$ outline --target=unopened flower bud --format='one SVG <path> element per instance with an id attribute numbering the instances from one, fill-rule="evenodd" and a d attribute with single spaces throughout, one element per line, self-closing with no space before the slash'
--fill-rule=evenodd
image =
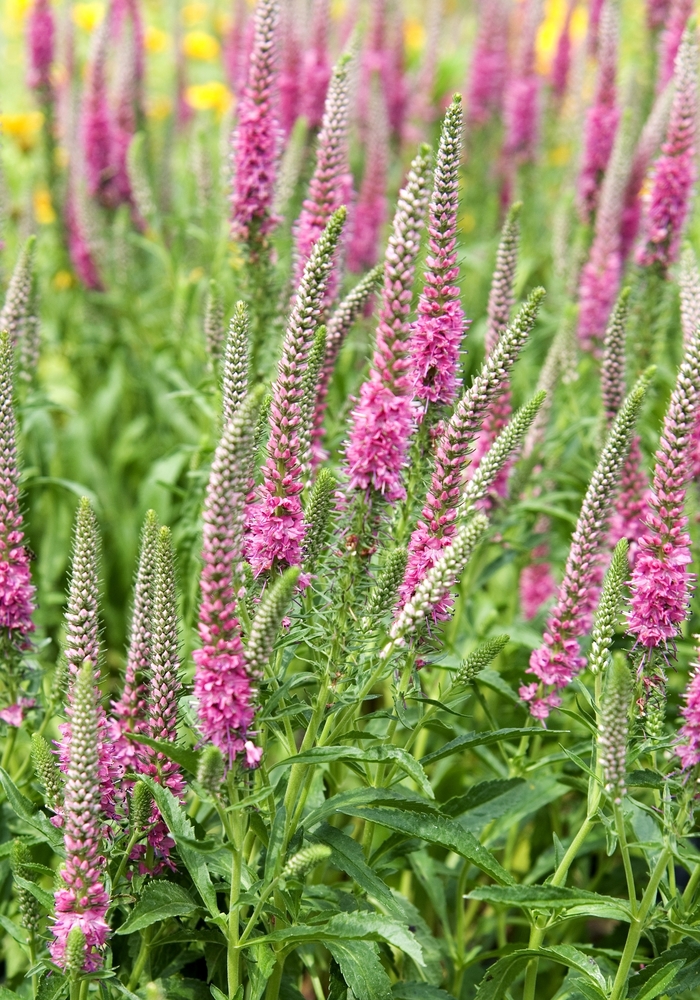
<path id="1" fill-rule="evenodd" d="M 38 733 L 33 733 L 32 738 L 32 760 L 37 777 L 45 789 L 47 805 L 55 812 L 59 811 L 62 805 L 63 797 L 63 779 L 57 764 L 55 756 L 46 740 Z"/>
<path id="2" fill-rule="evenodd" d="M 246 646 L 245 657 L 249 672 L 253 675 L 262 673 L 269 659 L 282 620 L 295 589 L 299 575 L 299 566 L 289 568 L 263 596 L 254 620 Z"/>
<path id="3" fill-rule="evenodd" d="M 37 932 L 41 916 L 38 901 L 29 890 L 17 885 L 16 890 L 22 925 L 31 936 Z M 26 880 L 33 881 L 31 870 L 27 867 L 32 861 L 31 853 L 26 843 L 19 839 L 15 839 L 12 844 L 11 859 L 11 866 L 14 875 Z"/>
<path id="4" fill-rule="evenodd" d="M 510 635 L 502 634 L 482 643 L 465 658 L 464 658 L 455 678 L 455 685 L 465 685 L 472 682 L 478 674 L 482 670 L 500 653 L 510 640 Z"/>
<path id="5" fill-rule="evenodd" d="M 129 816 L 132 832 L 143 831 L 149 823 L 151 812 L 152 795 L 149 789 L 143 781 L 137 781 L 133 789 L 129 806 Z"/>
<path id="6" fill-rule="evenodd" d="M 64 962 L 67 975 L 69 979 L 75 979 L 82 972 L 85 961 L 86 943 L 85 936 L 80 926 L 74 925 L 70 931 L 66 941 Z"/>
<path id="7" fill-rule="evenodd" d="M 315 867 L 330 857 L 332 852 L 330 847 L 324 844 L 313 844 L 299 851 L 288 860 L 281 873 L 281 882 L 290 879 L 301 880 Z"/>
<path id="8" fill-rule="evenodd" d="M 369 595 L 367 606 L 367 612 L 362 624 L 368 627 L 377 619 L 392 610 L 396 602 L 399 587 L 405 571 L 408 557 L 407 548 L 397 548 L 388 553 L 385 564 L 379 575 L 376 583 Z"/>
<path id="9" fill-rule="evenodd" d="M 617 804 L 626 793 L 626 773 L 629 712 L 632 698 L 632 681 L 630 671 L 624 655 L 618 653 L 613 659 L 607 670 L 599 718 L 598 741 L 598 759 L 601 767 L 604 787 Z"/>
<path id="10" fill-rule="evenodd" d="M 323 548 L 331 510 L 333 503 L 333 495 L 336 485 L 336 481 L 330 470 L 322 469 L 319 473 L 313 487 L 305 513 L 306 532 L 304 546 L 303 566 L 306 572 L 313 572 Z"/>
<path id="11" fill-rule="evenodd" d="M 213 797 L 219 794 L 224 777 L 224 760 L 223 755 L 219 747 L 212 744 L 206 747 L 201 755 L 198 767 L 197 780 L 204 790 Z"/>

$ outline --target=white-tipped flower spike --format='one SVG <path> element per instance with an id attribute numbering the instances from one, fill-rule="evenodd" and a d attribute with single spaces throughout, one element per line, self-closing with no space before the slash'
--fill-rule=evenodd
<path id="1" fill-rule="evenodd" d="M 520 447 L 545 398 L 545 392 L 540 392 L 517 412 L 498 436 L 489 450 L 483 457 L 477 470 L 465 489 L 464 498 L 466 505 L 471 506 L 486 498 L 497 477 L 508 461 L 515 450 Z"/>
<path id="2" fill-rule="evenodd" d="M 424 285 L 417 309 L 417 317 L 411 337 L 411 351 L 416 397 L 426 403 L 451 404 L 456 399 L 460 385 L 458 374 L 461 347 L 467 325 L 460 298 L 458 252 L 459 169 L 462 153 L 463 113 L 461 97 L 456 94 L 444 116 L 435 166 L 433 189 L 429 206 L 428 231 L 429 248 L 424 275 Z"/>
<path id="3" fill-rule="evenodd" d="M 52 929 L 54 940 L 50 946 L 51 955 L 56 964 L 66 965 L 66 948 L 72 928 L 79 927 L 85 938 L 83 969 L 93 971 L 100 967 L 102 960 L 101 952 L 109 935 L 109 927 L 106 921 L 109 899 L 101 877 L 105 864 L 102 853 L 101 833 L 105 819 L 101 806 L 102 790 L 100 780 L 100 736 L 99 705 L 94 675 L 90 661 L 86 661 L 71 674 L 71 699 L 72 709 L 71 730 L 68 746 L 68 764 L 65 791 L 64 819 L 66 859 L 60 873 L 62 885 L 55 893 L 55 917 Z"/>
<path id="4" fill-rule="evenodd" d="M 224 425 L 230 420 L 245 398 L 248 391 L 250 362 L 249 351 L 250 340 L 248 310 L 245 302 L 237 301 L 234 307 L 225 348 L 222 376 L 222 412 Z"/>
<path id="5" fill-rule="evenodd" d="M 282 575 L 264 594 L 256 614 L 246 643 L 245 656 L 249 673 L 255 677 L 262 674 L 272 652 L 273 646 L 284 616 L 297 584 L 299 573 L 299 567 L 290 567 Z"/>
<path id="6" fill-rule="evenodd" d="M 458 530 L 450 545 L 444 549 L 438 561 L 428 569 L 425 575 L 420 581 L 412 598 L 403 606 L 390 631 L 392 642 L 388 645 L 398 645 L 404 643 L 406 637 L 415 631 L 419 623 L 430 614 L 432 609 L 441 602 L 450 589 L 457 581 L 477 545 L 488 528 L 488 520 L 483 514 L 477 514 Z"/>
<path id="7" fill-rule="evenodd" d="M 202 598 L 200 606 L 198 630 L 203 647 L 192 654 L 196 664 L 194 691 L 198 704 L 199 725 L 205 740 L 218 746 L 224 754 L 228 767 L 245 747 L 248 729 L 254 716 L 251 685 L 246 671 L 239 623 L 236 614 L 236 598 L 238 567 L 242 557 L 244 525 L 244 506 L 251 474 L 261 388 L 249 395 L 225 427 L 215 454 L 204 504 L 202 557 L 203 563 L 200 585 Z"/>
<path id="8" fill-rule="evenodd" d="M 629 545 L 626 539 L 621 539 L 616 546 L 606 575 L 594 621 L 591 646 L 588 659 L 589 668 L 593 674 L 604 672 L 610 660 L 610 649 L 616 626 L 619 620 L 623 589 L 629 575 L 628 551 Z"/>
<path id="9" fill-rule="evenodd" d="M 599 708 L 598 751 L 598 761 L 602 771 L 603 786 L 615 803 L 619 804 L 626 793 L 627 750 L 629 721 L 629 715 L 632 699 L 632 680 L 629 667 L 623 654 L 617 654 L 612 659 L 606 673 L 602 702 Z"/>
<path id="10" fill-rule="evenodd" d="M 511 312 L 515 303 L 515 280 L 518 260 L 520 237 L 520 214 L 523 203 L 517 202 L 510 207 L 502 229 L 490 291 L 487 314 L 488 319 L 485 337 L 485 352 L 487 357 L 491 354 L 510 321 Z"/>
<path id="11" fill-rule="evenodd" d="M 400 193 L 384 264 L 384 283 L 374 351 L 369 376 L 361 387 L 359 402 L 352 414 L 347 453 L 348 470 L 351 488 L 366 491 L 372 489 L 392 501 L 404 498 L 403 470 L 406 464 L 408 445 L 414 425 L 413 390 L 409 344 L 411 329 L 409 319 L 415 270 L 428 198 L 430 151 L 426 145 L 413 160 L 405 186 Z"/>
<path id="12" fill-rule="evenodd" d="M 63 805 L 63 777 L 57 763 L 56 757 L 48 743 L 40 733 L 32 733 L 32 760 L 35 772 L 39 780 L 44 787 L 46 802 L 54 813 L 60 813 Z"/>
<path id="13" fill-rule="evenodd" d="M 603 343 L 603 357 L 601 367 L 601 392 L 605 417 L 608 427 L 611 425 L 624 400 L 626 387 L 626 325 L 629 309 L 630 288 L 625 288 L 619 295 L 608 322 Z"/>
<path id="14" fill-rule="evenodd" d="M 313 573 L 318 559 L 323 550 L 331 512 L 334 501 L 334 492 L 337 485 L 336 479 L 328 469 L 321 469 L 313 486 L 305 512 L 305 535 L 303 557 L 303 567 L 305 572 Z"/>
<path id="15" fill-rule="evenodd" d="M 306 369 L 303 376 L 303 392 L 301 402 L 301 416 L 299 426 L 299 447 L 300 463 L 305 473 L 310 473 L 312 465 L 312 438 L 314 413 L 326 348 L 327 331 L 325 326 L 320 326 L 316 332 L 309 355 Z"/>
<path id="16" fill-rule="evenodd" d="M 491 356 L 487 359 L 469 389 L 464 393 L 436 443 L 435 466 L 423 510 L 410 540 L 408 562 L 400 594 L 400 606 L 409 600 L 426 571 L 438 558 L 443 548 L 455 534 L 458 508 L 463 496 L 465 474 L 476 438 L 488 407 L 502 390 L 510 372 L 534 324 L 544 293 L 544 289 L 535 289 L 506 332 L 501 337 Z"/>
<path id="17" fill-rule="evenodd" d="M 691 246 L 687 244 L 682 251 L 679 282 L 681 314 L 681 320 L 684 342 L 688 343 L 700 325 L 700 272 L 695 254 Z"/>
<path id="18" fill-rule="evenodd" d="M 0 331 L 7 331 L 14 347 L 19 344 L 25 332 L 25 327 L 32 291 L 36 237 L 31 236 L 27 241 L 20 254 L 11 277 L 0 316 Z"/>
<path id="19" fill-rule="evenodd" d="M 120 700 L 113 703 L 111 727 L 115 751 L 125 766 L 133 765 L 137 752 L 137 744 L 126 736 L 127 732 L 144 732 L 146 727 L 145 710 L 145 699 L 146 683 L 151 663 L 151 622 L 155 576 L 158 533 L 158 520 L 154 510 L 149 510 L 146 515 L 142 531 L 138 566 L 134 587 L 134 596 L 130 636 L 123 691 Z"/>
<path id="20" fill-rule="evenodd" d="M 608 534 L 613 502 L 650 375 L 648 373 L 640 378 L 622 406 L 614 422 L 586 492 L 572 540 L 563 580 L 559 589 L 557 602 L 547 620 L 542 645 L 531 653 L 528 673 L 536 675 L 538 681 L 520 687 L 520 697 L 529 703 L 532 716 L 543 720 L 561 701 L 558 691 L 567 686 L 586 663 L 580 652 L 578 639 L 589 627 L 591 610 L 596 601 L 600 567 L 601 548 Z"/>
<path id="21" fill-rule="evenodd" d="M 223 301 L 216 281 L 211 279 L 206 301 L 205 313 L 203 326 L 207 351 L 210 359 L 215 363 L 220 359 L 224 343 L 225 334 Z"/>
<path id="22" fill-rule="evenodd" d="M 392 610 L 395 605 L 399 586 L 405 571 L 408 553 L 406 548 L 395 548 L 388 553 L 385 564 L 380 573 L 375 585 L 368 596 L 366 615 L 362 622 L 365 627 L 369 627 L 373 624 L 382 616 Z"/>
<path id="23" fill-rule="evenodd" d="M 144 162 L 144 153 L 145 135 L 142 131 L 132 137 L 128 148 L 126 162 L 128 180 L 132 198 L 138 215 L 142 221 L 152 225 L 156 217 L 157 211 L 149 178 L 147 174 Z"/>
<path id="24" fill-rule="evenodd" d="M 309 185 L 308 194 L 295 227 L 295 287 L 302 280 L 304 268 L 310 257 L 313 247 L 323 232 L 333 212 L 342 206 L 349 206 L 352 196 L 353 183 L 348 160 L 348 132 L 350 112 L 350 90 L 353 61 L 351 54 L 343 54 L 334 69 L 326 97 L 322 126 L 318 138 L 315 169 Z"/>
<path id="25" fill-rule="evenodd" d="M 314 844 L 300 850 L 287 861 L 281 873 L 280 878 L 283 882 L 290 879 L 301 880 L 314 868 L 330 857 L 332 853 L 331 848 L 324 844 Z"/>
<path id="26" fill-rule="evenodd" d="M 383 265 L 378 265 L 363 277 L 339 304 L 328 321 L 326 332 L 326 353 L 319 381 L 315 406 L 312 448 L 312 459 L 315 464 L 323 460 L 326 456 L 321 444 L 323 436 L 323 423 L 327 405 L 328 392 L 337 359 L 346 337 L 355 322 L 364 311 L 372 295 L 380 286 L 383 275 Z"/>
<path id="27" fill-rule="evenodd" d="M 340 208 L 331 217 L 323 234 L 315 244 L 296 297 L 283 343 L 270 413 L 270 433 L 262 483 L 257 492 L 256 502 L 248 506 L 248 522 L 247 557 L 256 574 L 269 570 L 274 566 L 300 565 L 304 531 L 303 514 L 300 495 L 304 485 L 300 436 L 304 380 L 329 278 L 347 214 L 345 208 Z"/>
<path id="28" fill-rule="evenodd" d="M 510 635 L 505 634 L 486 640 L 464 659 L 455 677 L 455 685 L 463 685 L 473 682 L 479 672 L 485 668 L 505 647 L 510 640 Z"/>

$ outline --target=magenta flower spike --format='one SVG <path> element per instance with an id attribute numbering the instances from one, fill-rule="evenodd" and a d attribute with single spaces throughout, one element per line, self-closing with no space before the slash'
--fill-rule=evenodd
<path id="1" fill-rule="evenodd" d="M 67 747 L 68 756 L 63 813 L 66 859 L 60 871 L 62 885 L 55 893 L 55 918 L 51 929 L 54 937 L 49 947 L 53 961 L 64 968 L 69 934 L 74 927 L 79 927 L 85 938 L 84 971 L 93 972 L 102 965 L 101 953 L 110 931 L 106 919 L 110 900 L 101 877 L 106 865 L 102 852 L 102 830 L 105 818 L 101 806 L 103 795 L 100 778 L 100 710 L 92 664 L 88 659 L 71 676 L 70 697 L 72 708 L 72 727 Z"/>
<path id="2" fill-rule="evenodd" d="M 629 554 L 630 564 L 635 564 L 639 548 L 638 543 L 646 532 L 646 518 L 650 496 L 648 477 L 645 470 L 639 436 L 634 436 L 631 442 L 629 453 L 624 465 L 620 480 L 620 489 L 615 505 L 615 509 L 611 522 L 609 538 L 612 547 L 622 538 L 626 538 L 630 544 Z"/>
<path id="3" fill-rule="evenodd" d="M 696 177 L 695 152 L 695 141 L 697 110 L 697 72 L 698 50 L 692 34 L 687 31 L 678 50 L 675 74 L 675 90 L 666 138 L 660 155 L 654 165 L 651 188 L 645 213 L 643 239 L 637 254 L 637 262 L 643 266 L 657 264 L 664 270 L 677 260 L 684 226 L 688 212 L 693 185 Z"/>
<path id="4" fill-rule="evenodd" d="M 115 153 L 114 142 L 114 129 L 108 102 L 106 70 L 107 47 L 112 7 L 95 34 L 93 51 L 82 101 L 81 120 L 82 152 L 88 193 L 107 208 L 115 208 L 119 202 L 119 195 L 114 176 Z"/>
<path id="5" fill-rule="evenodd" d="M 158 539 L 158 521 L 155 512 L 151 510 L 147 513 L 142 530 L 138 567 L 135 581 L 131 629 L 124 683 L 121 698 L 112 704 L 111 734 L 116 754 L 123 765 L 132 769 L 137 768 L 137 743 L 124 734 L 146 732 L 147 722 L 145 714 L 146 683 L 151 663 L 151 625 Z"/>
<path id="6" fill-rule="evenodd" d="M 559 691 L 568 685 L 585 665 L 585 659 L 581 656 L 578 639 L 589 628 L 591 613 L 596 600 L 601 567 L 600 555 L 607 538 L 615 493 L 628 450 L 636 419 L 645 392 L 647 379 L 642 377 L 625 401 L 613 425 L 583 501 L 555 606 L 547 619 L 542 645 L 531 654 L 528 672 L 538 680 L 520 688 L 520 697 L 529 704 L 532 716 L 543 721 L 561 702 Z"/>
<path id="7" fill-rule="evenodd" d="M 435 464 L 430 485 L 418 523 L 410 538 L 407 563 L 399 594 L 399 609 L 410 599 L 429 568 L 439 559 L 442 552 L 456 533 L 458 510 L 464 494 L 465 476 L 477 436 L 489 406 L 498 395 L 533 326 L 544 291 L 537 288 L 515 319 L 456 406 L 455 411 L 438 438 L 435 447 Z M 445 617 L 448 604 L 435 608 L 435 617 Z"/>
<path id="8" fill-rule="evenodd" d="M 54 17 L 49 0 L 34 0 L 27 19 L 28 65 L 28 85 L 42 94 L 42 100 L 51 100 L 53 91 L 51 72 L 54 59 L 55 31 Z"/>
<path id="9" fill-rule="evenodd" d="M 674 88 L 670 85 L 656 98 L 638 141 L 633 158 L 625 191 L 620 222 L 620 250 L 623 260 L 626 260 L 636 241 L 641 220 L 641 190 L 652 159 L 664 139 Z"/>
<path id="10" fill-rule="evenodd" d="M 668 14 L 671 0 L 646 0 L 647 25 L 651 31 L 656 31 L 665 24 Z"/>
<path id="11" fill-rule="evenodd" d="M 691 561 L 690 544 L 684 507 L 688 483 L 692 472 L 692 437 L 700 405 L 700 330 L 696 330 L 688 343 L 666 414 L 659 444 L 645 523 L 648 528 L 639 542 L 639 549 L 631 579 L 631 608 L 627 618 L 629 631 L 646 652 L 660 646 L 665 653 L 672 648 L 682 623 L 687 616 L 692 578 L 687 569 Z"/>
<path id="12" fill-rule="evenodd" d="M 79 503 L 75 521 L 73 553 L 68 602 L 65 613 L 64 655 L 67 662 L 69 676 L 75 679 L 87 659 L 91 665 L 91 670 L 96 682 L 99 678 L 100 647 L 99 638 L 99 558 L 100 542 L 97 524 L 89 499 L 83 497 Z M 102 811 L 111 818 L 117 818 L 116 804 L 119 797 L 117 786 L 123 774 L 123 770 L 108 734 L 108 722 L 96 688 L 96 708 L 98 731 L 98 745 L 99 775 L 102 792 Z M 69 761 L 74 709 L 69 696 L 66 712 L 69 721 L 60 725 L 59 756 L 64 769 Z"/>
<path id="13" fill-rule="evenodd" d="M 279 12 L 278 0 L 258 0 L 255 12 L 255 33 L 250 59 L 247 82 L 238 106 L 238 121 L 233 140 L 233 179 L 231 203 L 232 213 L 231 233 L 234 238 L 245 241 L 267 234 L 274 226 L 276 221 L 272 213 L 278 146 L 279 128 L 275 113 L 274 100 L 277 83 L 276 55 Z"/>
<path id="14" fill-rule="evenodd" d="M 32 619 L 35 608 L 34 599 L 35 589 L 31 582 L 29 555 L 23 541 L 22 520 L 19 487 L 20 473 L 17 456 L 16 437 L 16 421 L 13 405 L 13 368 L 14 348 L 8 332 L 3 330 L 0 334 L 0 627 L 10 646 L 20 650 L 29 647 L 28 635 L 35 629 Z"/>
<path id="15" fill-rule="evenodd" d="M 352 214 L 352 226 L 347 255 L 347 266 L 349 271 L 357 273 L 374 267 L 378 259 L 380 238 L 387 215 L 387 176 L 389 156 L 388 141 L 388 121 L 384 99 L 378 77 L 375 73 L 374 85 L 371 90 L 369 119 L 364 172 L 357 201 Z"/>
<path id="16" fill-rule="evenodd" d="M 593 106 L 587 112 L 584 130 L 584 144 L 581 168 L 578 184 L 578 204 L 583 223 L 591 222 L 598 206 L 601 184 L 610 159 L 620 116 L 620 110 L 617 104 L 616 77 L 618 40 L 618 16 L 615 0 L 606 0 L 601 17 L 599 40 L 599 69 Z"/>
<path id="17" fill-rule="evenodd" d="M 482 125 L 501 110 L 508 69 L 508 28 L 509 14 L 507 0 L 485 0 L 480 5 L 480 17 L 477 35 L 471 58 L 469 80 L 467 86 L 467 121 L 470 126 Z"/>
<path id="18" fill-rule="evenodd" d="M 674 75 L 676 60 L 683 36 L 694 8 L 693 0 L 670 0 L 669 8 L 664 23 L 666 25 L 660 39 L 659 64 L 657 90 L 662 91 Z"/>
<path id="19" fill-rule="evenodd" d="M 589 5 L 588 34 L 587 32 L 587 46 L 589 55 L 595 55 L 598 50 L 602 13 L 606 0 L 590 0 Z"/>
<path id="20" fill-rule="evenodd" d="M 542 13 L 542 0 L 525 0 L 522 13 L 522 22 L 519 46 L 512 75 L 507 83 L 504 101 L 504 118 L 505 130 L 504 153 L 519 162 L 526 162 L 534 158 L 539 135 L 539 101 L 540 79 L 535 70 L 535 44 Z"/>
<path id="21" fill-rule="evenodd" d="M 300 564 L 302 543 L 305 531 L 300 495 L 304 485 L 303 469 L 309 467 L 311 456 L 301 454 L 300 427 L 302 416 L 301 405 L 305 387 L 304 376 L 323 305 L 346 215 L 346 208 L 340 208 L 332 215 L 324 232 L 315 245 L 305 269 L 284 339 L 276 380 L 273 386 L 267 458 L 263 470 L 263 481 L 258 489 L 255 502 L 248 507 L 247 557 L 256 575 L 274 568 Z"/>
<path id="22" fill-rule="evenodd" d="M 434 175 L 434 184 L 429 208 L 428 231 L 429 238 L 423 290 L 420 297 L 410 345 L 416 398 L 423 401 L 426 408 L 430 403 L 449 405 L 456 400 L 459 383 L 458 374 L 460 350 L 467 326 L 460 299 L 457 253 L 457 217 L 459 202 L 458 176 L 462 150 L 463 116 L 461 97 L 456 94 L 444 117 Z"/>
<path id="23" fill-rule="evenodd" d="M 224 61 L 227 77 L 236 98 L 240 99 L 246 82 L 252 39 L 253 19 L 248 17 L 248 9 L 246 0 L 234 0 L 233 11 L 233 22 L 226 42 L 224 54 Z"/>
<path id="24" fill-rule="evenodd" d="M 329 11 L 329 0 L 314 0 L 310 34 L 310 44 L 304 53 L 301 70 L 301 113 L 306 117 L 309 129 L 316 129 L 321 125 L 324 114 L 324 105 L 331 75 L 331 67 L 328 51 Z"/>
<path id="25" fill-rule="evenodd" d="M 698 654 L 696 649 L 696 661 L 693 666 L 693 670 L 683 696 L 684 706 L 679 710 L 685 721 L 679 731 L 679 742 L 676 748 L 683 769 L 688 769 L 700 763 L 700 663 L 698 663 Z"/>
<path id="26" fill-rule="evenodd" d="M 66 226 L 68 237 L 68 249 L 71 263 L 79 279 L 89 290 L 102 291 L 103 287 L 97 266 L 86 237 L 80 216 L 77 200 L 75 179 L 69 174 L 65 206 Z"/>
<path id="27" fill-rule="evenodd" d="M 182 687 L 180 679 L 179 626 L 174 559 L 170 529 L 163 526 L 158 533 L 155 576 L 154 580 L 150 643 L 150 675 L 148 689 L 148 713 L 147 734 L 152 739 L 167 742 L 175 742 L 177 735 L 178 695 Z M 143 747 L 140 771 L 148 774 L 159 784 L 169 789 L 180 801 L 184 794 L 185 784 L 180 765 L 164 754 L 149 747 Z M 154 803 L 151 814 L 151 822 L 157 825 L 148 833 L 148 841 L 157 857 L 174 869 L 174 865 L 170 860 L 170 852 L 175 844 Z"/>
<path id="28" fill-rule="evenodd" d="M 352 61 L 350 56 L 343 55 L 334 69 L 327 95 L 322 127 L 318 139 L 315 170 L 309 185 L 309 190 L 294 230 L 295 242 L 295 287 L 299 285 L 313 248 L 323 232 L 333 212 L 342 206 L 349 206 L 352 196 L 352 177 L 349 166 L 348 135 L 350 108 L 350 97 L 349 92 Z M 330 284 L 337 285 L 337 279 Z"/>
<path id="29" fill-rule="evenodd" d="M 552 574 L 551 564 L 548 560 L 549 552 L 549 545 L 545 542 L 540 545 L 533 547 L 532 554 L 533 562 L 524 567 L 520 575 L 519 584 L 519 590 L 520 604 L 524 618 L 528 620 L 534 619 L 542 607 L 547 602 L 556 594 L 557 587 Z"/>
<path id="30" fill-rule="evenodd" d="M 296 30 L 295 20 L 289 5 L 285 4 L 282 9 L 281 20 L 281 50 L 278 80 L 278 108 L 280 128 L 285 136 L 289 136 L 299 115 L 301 88 L 301 60 L 302 46 Z"/>
<path id="31" fill-rule="evenodd" d="M 405 64 L 406 60 L 404 26 L 403 18 L 397 5 L 394 10 L 390 42 L 387 48 L 384 64 L 384 90 L 388 123 L 392 135 L 397 143 L 401 144 L 404 138 L 406 118 L 409 98 L 409 91 Z M 432 108 L 431 100 L 434 80 L 423 77 L 420 84 L 427 99 L 428 107 Z M 436 0 L 431 5 L 431 18 L 435 17 L 433 8 L 440 8 L 440 0 Z M 427 62 L 427 69 L 429 74 L 429 64 L 432 58 L 429 49 L 424 58 Z M 427 46 L 432 45 L 430 25 Z"/>
<path id="32" fill-rule="evenodd" d="M 225 426 L 215 453 L 204 503 L 203 524 L 201 591 L 198 630 L 202 647 L 192 653 L 196 666 L 194 684 L 200 730 L 205 741 L 213 743 L 221 749 L 229 767 L 244 749 L 255 713 L 253 689 L 246 667 L 239 624 L 236 614 L 236 580 L 242 556 L 245 521 L 244 507 L 249 485 L 258 402 L 255 396 L 248 396 Z"/>
<path id="33" fill-rule="evenodd" d="M 422 228 L 428 199 L 429 149 L 425 145 L 413 161 L 406 184 L 400 193 L 385 260 L 384 283 L 374 352 L 368 379 L 361 386 L 359 401 L 352 414 L 346 457 L 351 488 L 382 493 L 389 500 L 400 500 L 406 495 L 402 479 L 407 456 L 408 443 L 414 426 L 413 387 L 409 342 L 412 327 L 409 320 L 413 284 Z"/>
<path id="34" fill-rule="evenodd" d="M 571 23 L 576 0 L 569 0 L 565 20 L 558 39 L 551 71 L 551 82 L 552 90 L 557 100 L 562 101 L 566 93 L 570 76 L 572 43 L 571 36 Z"/>

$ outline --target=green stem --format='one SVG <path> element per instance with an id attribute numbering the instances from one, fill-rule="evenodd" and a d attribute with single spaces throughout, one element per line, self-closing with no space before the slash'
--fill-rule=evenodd
<path id="1" fill-rule="evenodd" d="M 278 960 L 267 984 L 265 995 L 265 1000 L 278 1000 L 279 992 L 284 965 L 284 957 Z"/>
<path id="2" fill-rule="evenodd" d="M 128 988 L 131 992 L 138 986 L 140 979 L 149 957 L 149 949 L 151 941 L 151 928 L 147 927 L 142 934 L 141 939 L 140 949 L 128 983 Z"/>
<path id="3" fill-rule="evenodd" d="M 632 916 L 636 911 L 637 905 L 636 890 L 629 851 L 624 824 L 624 818 L 619 804 L 615 803 L 613 806 L 613 811 L 616 828 L 622 856 Z"/>
<path id="4" fill-rule="evenodd" d="M 231 883 L 229 906 L 227 957 L 227 967 L 229 998 L 233 1000 L 238 990 L 240 983 L 240 952 L 238 948 L 239 932 L 239 906 L 238 902 L 240 894 L 242 863 L 242 846 L 241 815 L 240 810 L 235 810 L 231 815 L 231 841 L 233 848 L 232 856 Z M 232 805 L 237 799 L 237 793 L 232 783 L 231 788 Z"/>
<path id="5" fill-rule="evenodd" d="M 3 769 L 7 770 L 8 765 L 12 757 L 18 729 L 15 727 L 10 727 L 6 740 L 4 750 L 0 764 Z"/>
<path id="6" fill-rule="evenodd" d="M 621 1000 L 626 991 L 628 976 L 648 914 L 655 901 L 658 887 L 671 854 L 669 848 L 665 847 L 657 861 L 636 913 L 632 918 L 625 946 L 620 961 L 609 1000 Z"/>

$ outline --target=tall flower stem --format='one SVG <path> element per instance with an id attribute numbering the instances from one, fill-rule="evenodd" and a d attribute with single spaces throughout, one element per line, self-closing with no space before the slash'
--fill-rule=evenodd
<path id="1" fill-rule="evenodd" d="M 668 846 L 665 846 L 659 857 L 653 870 L 636 914 L 633 915 L 624 949 L 620 961 L 609 1000 L 621 1000 L 625 992 L 629 973 L 644 926 L 647 916 L 655 901 L 658 887 L 672 853 Z"/>
<path id="2" fill-rule="evenodd" d="M 240 984 L 240 951 L 238 947 L 239 937 L 239 900 L 241 883 L 243 835 L 242 813 L 241 809 L 233 809 L 230 814 L 228 835 L 232 846 L 231 883 L 229 902 L 227 955 L 227 968 L 229 999 L 234 1000 Z M 238 801 L 238 794 L 230 773 L 229 782 L 231 806 L 235 806 Z"/>

